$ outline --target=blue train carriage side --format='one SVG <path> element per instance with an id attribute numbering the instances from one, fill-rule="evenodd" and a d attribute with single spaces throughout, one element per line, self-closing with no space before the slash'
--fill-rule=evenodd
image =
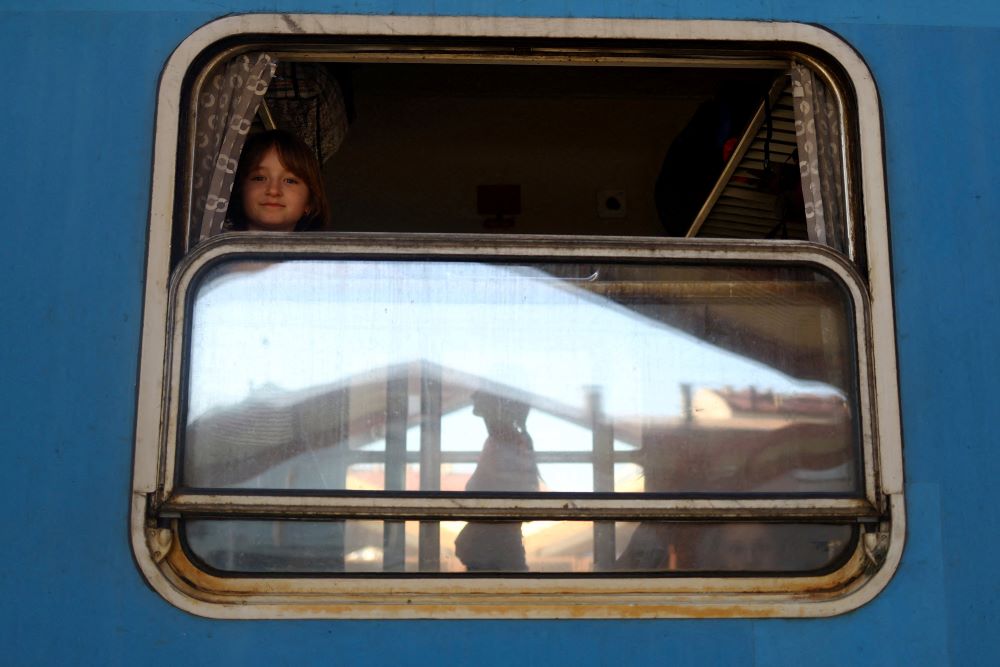
<path id="1" fill-rule="evenodd" d="M 1000 50 L 997 9 L 979 2 L 959 14 L 935 7 L 796 7 L 717 3 L 691 10 L 619 5 L 580 9 L 499 3 L 443 9 L 416 3 L 242 14 L 254 7 L 149 9 L 122 1 L 98 8 L 57 7 L 2 13 L 13 113 L 6 142 L 25 163 L 7 166 L 16 210 L 9 223 L 8 435 L 11 568 L 4 580 L 5 643 L 13 664 L 350 662 L 362 664 L 591 664 L 643 660 L 752 664 L 991 664 L 997 589 L 990 558 L 998 515 L 987 496 L 996 465 L 984 396 L 999 363 L 988 334 L 996 323 L 996 124 L 986 117 L 1000 94 L 987 83 Z M 54 206 L 46 224 L 29 224 L 28 201 Z"/>

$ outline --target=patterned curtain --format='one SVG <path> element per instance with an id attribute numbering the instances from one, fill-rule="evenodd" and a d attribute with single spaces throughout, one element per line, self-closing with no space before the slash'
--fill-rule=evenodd
<path id="1" fill-rule="evenodd" d="M 808 68 L 794 63 L 792 70 L 792 83 L 795 112 L 795 126 L 808 235 L 810 240 L 828 245 L 840 251 L 846 251 L 844 206 L 843 155 L 841 140 L 843 133 L 837 102 L 820 79 Z"/>
<path id="2" fill-rule="evenodd" d="M 321 165 L 336 153 L 343 142 L 348 130 L 348 117 L 342 89 L 325 64 L 283 62 L 278 64 L 277 72 L 266 94 L 266 102 L 277 127 L 291 132 L 302 138 L 315 152 Z"/>
<path id="3" fill-rule="evenodd" d="M 230 61 L 221 63 L 208 73 L 198 101 L 193 183 L 193 205 L 189 235 L 189 247 L 204 239 L 220 232 L 225 218 L 240 153 L 255 116 L 275 71 L 276 63 L 267 53 L 241 55 Z"/>

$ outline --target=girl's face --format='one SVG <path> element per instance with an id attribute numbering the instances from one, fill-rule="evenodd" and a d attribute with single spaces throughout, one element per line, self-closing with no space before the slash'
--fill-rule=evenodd
<path id="1" fill-rule="evenodd" d="M 272 146 L 263 156 L 259 163 L 249 172 L 243 185 L 242 198 L 243 209 L 247 217 L 248 229 L 254 231 L 293 231 L 299 220 L 308 212 L 311 198 L 309 188 L 299 176 L 287 170 L 280 160 L 276 149 Z"/>

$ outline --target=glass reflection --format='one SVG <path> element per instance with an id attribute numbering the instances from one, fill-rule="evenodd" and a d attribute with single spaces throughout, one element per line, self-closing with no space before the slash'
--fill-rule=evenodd
<path id="1" fill-rule="evenodd" d="M 803 572 L 825 569 L 843 557 L 852 542 L 854 532 L 850 526 L 821 524 L 741 523 L 690 523 L 644 522 L 635 525 L 615 563 L 615 570 L 637 572 L 660 571 L 703 572 Z"/>
<path id="2" fill-rule="evenodd" d="M 212 568 L 225 572 L 298 573 L 443 573 L 457 575 L 472 573 L 609 573 L 684 574 L 715 573 L 747 574 L 762 573 L 805 573 L 823 571 L 839 563 L 854 547 L 855 531 L 851 526 L 827 524 L 703 523 L 645 522 L 602 525 L 584 521 L 476 522 L 424 522 L 336 521 L 326 522 L 194 520 L 184 523 L 184 538 L 192 553 Z M 602 550 L 613 555 L 608 564 L 599 564 Z"/>
<path id="3" fill-rule="evenodd" d="M 811 268 L 717 267 L 554 263 L 529 266 L 451 262 L 290 260 L 281 262 L 231 261 L 213 267 L 196 287 L 191 325 L 181 481 L 190 487 L 397 491 L 627 493 L 858 493 L 859 459 L 848 304 L 838 286 Z M 491 427 L 512 430 L 514 436 L 493 437 Z M 524 412 L 497 420 L 489 411 Z"/>
<path id="4" fill-rule="evenodd" d="M 473 414 L 483 418 L 488 436 L 483 446 L 477 465 L 464 490 L 471 492 L 487 491 L 538 492 L 540 485 L 540 476 L 532 439 L 527 430 L 526 423 L 530 408 L 527 403 L 488 392 L 478 391 L 473 396 Z M 499 571 L 512 572 L 528 570 L 520 522 L 469 522 L 458 535 L 455 541 L 455 554 L 469 571 Z"/>

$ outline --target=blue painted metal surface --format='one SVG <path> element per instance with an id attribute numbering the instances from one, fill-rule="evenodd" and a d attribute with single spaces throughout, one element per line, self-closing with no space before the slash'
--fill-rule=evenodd
<path id="1" fill-rule="evenodd" d="M 5 664 L 453 664 L 457 665 L 804 664 L 992 664 L 997 660 L 1000 595 L 995 554 L 1000 548 L 1000 514 L 994 488 L 1000 469 L 992 396 L 1000 370 L 996 333 L 1000 328 L 1000 126 L 999 122 L 1000 6 L 992 0 L 970 1 L 957 10 L 938 2 L 698 0 L 677 2 L 460 0 L 211 2 L 181 1 L 154 9 L 139 0 L 47 1 L 24 10 L 0 8 L 0 53 L 5 85 L 0 173 L 4 194 L 0 256 L 6 285 L 0 290 L 4 423 L 0 480 L 5 566 L 0 573 L 0 643 Z M 855 613 L 819 620 L 459 622 L 401 621 L 236 622 L 203 620 L 176 610 L 147 588 L 131 560 L 127 519 L 156 79 L 170 51 L 198 26 L 229 12 L 274 10 L 360 13 L 682 18 L 743 18 L 821 23 L 856 47 L 875 74 L 883 103 L 910 526 L 902 565 L 886 591 Z"/>

